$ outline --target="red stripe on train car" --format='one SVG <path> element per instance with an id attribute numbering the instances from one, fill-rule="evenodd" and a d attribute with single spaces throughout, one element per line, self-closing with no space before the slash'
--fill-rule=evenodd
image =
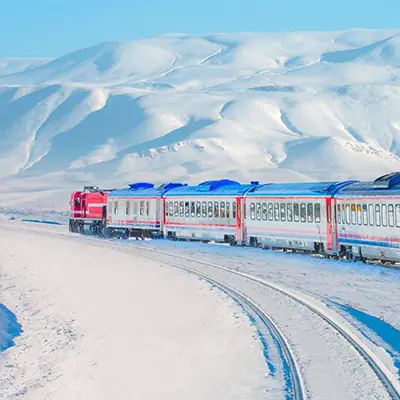
<path id="1" fill-rule="evenodd" d="M 110 221 L 111 225 L 113 223 L 117 223 L 134 224 L 142 224 L 155 225 L 159 225 L 160 223 L 160 221 L 153 221 L 139 220 L 133 221 L 135 220 L 114 220 Z"/>
<path id="2" fill-rule="evenodd" d="M 220 227 L 235 228 L 238 226 L 236 225 L 216 224 L 209 224 L 193 223 L 179 222 L 167 221 L 166 224 L 166 226 L 191 226 L 196 227 L 194 226 L 211 227 Z"/>
<path id="3" fill-rule="evenodd" d="M 248 226 L 248 230 L 253 231 L 264 231 L 268 232 L 291 233 L 320 235 L 321 236 L 326 236 L 327 233 L 315 231 L 307 230 L 292 229 L 278 228 L 274 228 L 276 227 L 270 228 L 267 224 L 266 227 L 256 227 Z"/>

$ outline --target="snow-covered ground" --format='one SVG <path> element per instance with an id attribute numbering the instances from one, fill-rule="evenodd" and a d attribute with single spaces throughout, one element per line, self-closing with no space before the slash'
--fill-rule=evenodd
<path id="1" fill-rule="evenodd" d="M 400 30 L 349 30 L 351 31 L 225 34 L 197 36 L 170 35 L 124 43 L 107 42 L 54 59 L 0 59 L 0 206 L 45 208 L 66 210 L 69 191 L 86 184 L 116 187 L 135 181 L 183 181 L 191 183 L 225 176 L 237 180 L 284 181 L 359 178 L 370 179 L 378 175 L 400 169 L 400 74 Z"/>
<path id="2" fill-rule="evenodd" d="M 0 227 L 0 301 L 14 313 L 24 332 L 15 338 L 15 345 L 0 354 L 0 399 L 42 400 L 83 399 L 87 400 L 118 399 L 262 399 L 265 392 L 267 368 L 255 329 L 237 304 L 226 295 L 192 276 L 154 262 L 110 249 L 103 249 L 75 241 L 61 240 L 57 235 L 45 236 L 27 230 L 6 228 Z M 0 329 L 5 320 L 0 308 Z M 52 227 L 55 232 L 60 228 Z"/>
<path id="3" fill-rule="evenodd" d="M 214 244 L 176 242 L 162 240 L 156 242 L 152 241 L 138 242 L 134 244 L 150 248 L 154 247 L 168 252 L 195 258 L 225 266 L 232 269 L 250 274 L 298 290 L 324 302 L 342 315 L 366 336 L 370 340 L 378 346 L 383 348 L 393 359 L 400 381 L 400 268 L 389 268 L 373 264 L 354 263 L 350 261 L 329 260 L 296 253 L 286 253 L 248 248 L 238 248 Z"/>
<path id="4" fill-rule="evenodd" d="M 193 362 L 201 367 L 195 377 L 207 380 L 202 398 L 239 398 L 248 392 L 249 398 L 262 399 L 267 390 L 269 398 L 282 398 L 282 389 L 277 390 L 277 378 L 266 365 L 265 358 L 276 367 L 270 342 L 262 348 L 259 338 L 242 309 L 229 298 L 204 283 L 167 267 L 167 259 L 160 255 L 158 261 L 152 249 L 210 262 L 259 277 L 309 295 L 339 313 L 400 381 L 400 305 L 399 301 L 400 271 L 379 266 L 322 259 L 309 256 L 219 245 L 166 241 L 103 241 L 67 233 L 67 226 L 25 223 L 18 219 L 10 221 L 3 215 L 0 224 L 0 263 L 3 267 L 2 294 L 0 301 L 15 313 L 25 333 L 15 338 L 17 345 L 6 351 L 6 367 L 5 381 L 7 390 L 24 390 L 17 385 L 34 386 L 32 396 L 42 396 L 45 390 L 60 390 L 62 394 L 71 395 L 61 384 L 72 376 L 86 389 L 81 398 L 90 399 L 96 389 L 96 379 L 111 387 L 117 376 L 106 379 L 107 368 L 101 360 L 125 369 L 131 361 L 104 350 L 105 342 L 118 342 L 117 348 L 126 353 L 137 351 L 139 359 L 128 368 L 140 368 L 144 382 L 154 372 L 148 364 L 140 365 L 141 359 L 150 350 L 150 357 L 157 357 L 148 343 L 144 350 L 137 345 L 149 334 L 149 329 L 141 325 L 137 333 L 137 319 L 144 317 L 153 328 L 157 325 L 157 334 L 154 343 L 164 334 L 169 340 L 157 343 L 157 351 L 163 351 L 163 361 L 155 372 L 161 374 L 168 370 L 168 379 L 172 386 L 173 374 L 183 374 L 179 367 L 186 368 Z M 292 345 L 303 374 L 310 398 L 335 399 L 338 394 L 344 399 L 364 398 L 387 399 L 380 384 L 359 356 L 342 340 L 318 319 L 289 301 L 244 279 L 238 279 L 192 262 L 188 266 L 203 271 L 249 295 L 273 317 Z M 222 378 L 219 386 L 202 367 L 209 368 L 208 362 L 213 365 L 212 375 L 219 364 Z M 168 328 L 158 326 L 159 320 L 150 315 L 156 306 L 167 323 L 175 322 Z M 36 370 L 27 367 L 35 350 L 43 354 L 35 364 Z M 136 343 L 120 344 L 126 336 L 136 335 Z M 141 307 L 121 306 L 122 298 Z M 205 354 L 201 344 L 208 345 L 207 362 L 201 357 Z M 166 366 L 167 360 L 177 364 L 172 372 Z M 97 367 L 89 367 L 91 379 L 85 373 L 93 359 Z M 200 349 L 191 351 L 192 338 Z M 99 327 L 105 313 L 108 325 Z M 191 394 L 181 381 L 182 392 Z M 187 356 L 181 365 L 182 352 Z M 236 359 L 231 358 L 231 345 Z M 118 379 L 127 379 L 124 372 Z M 43 252 L 43 246 L 48 250 L 49 254 Z M 119 328 L 110 331 L 110 326 Z"/>

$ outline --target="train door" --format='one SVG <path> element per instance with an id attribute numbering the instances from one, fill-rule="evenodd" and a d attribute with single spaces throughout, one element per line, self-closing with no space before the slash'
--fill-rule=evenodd
<path id="1" fill-rule="evenodd" d="M 337 208 L 336 206 L 337 202 L 336 198 L 332 198 L 331 205 L 331 210 L 332 230 L 332 253 L 334 254 L 338 253 L 339 246 L 338 243 L 338 225 L 337 212 Z"/>
<path id="2" fill-rule="evenodd" d="M 240 244 L 245 241 L 244 232 L 244 199 L 237 196 L 235 205 L 236 205 L 236 239 L 238 243 L 239 244 Z"/>
<path id="3" fill-rule="evenodd" d="M 327 234 L 327 253 L 332 254 L 336 253 L 338 244 L 337 229 L 335 211 L 336 199 L 330 197 L 326 199 L 326 212 Z"/>
<path id="4" fill-rule="evenodd" d="M 164 233 L 165 220 L 165 204 L 166 202 L 165 197 L 161 197 L 161 198 L 156 200 L 156 221 L 160 221 L 160 232 L 163 233 Z"/>

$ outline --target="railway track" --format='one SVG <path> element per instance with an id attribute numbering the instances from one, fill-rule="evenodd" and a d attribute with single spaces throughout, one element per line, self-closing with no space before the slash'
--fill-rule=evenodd
<path id="1" fill-rule="evenodd" d="M 261 307 L 254 302 L 248 297 L 237 290 L 226 284 L 207 275 L 188 267 L 172 262 L 162 262 L 164 263 L 192 274 L 205 280 L 221 290 L 237 301 L 238 303 L 247 307 L 269 331 L 278 344 L 283 355 L 286 366 L 289 372 L 290 380 L 290 387 L 287 387 L 286 390 L 293 400 L 306 400 L 306 393 L 300 371 L 292 351 L 286 339 L 272 319 L 263 311 Z M 147 257 L 148 259 L 152 259 L 151 257 Z"/>
<path id="2" fill-rule="evenodd" d="M 160 250 L 154 247 L 147 247 L 132 243 L 125 243 L 117 242 L 124 245 L 147 251 L 158 255 L 163 256 L 162 262 L 172 264 L 164 259 L 166 256 L 191 262 L 227 272 L 242 277 L 260 284 L 276 291 L 290 298 L 308 309 L 322 319 L 350 344 L 365 361 L 373 371 L 386 390 L 392 400 L 400 400 L 400 384 L 398 380 L 386 366 L 362 340 L 346 326 L 342 324 L 334 314 L 328 310 L 321 304 L 314 300 L 308 299 L 306 295 L 301 295 L 281 286 L 276 284 L 243 272 L 238 271 L 219 265 L 189 257 Z M 194 273 L 203 275 L 197 271 L 187 268 L 182 268 L 190 270 Z"/>

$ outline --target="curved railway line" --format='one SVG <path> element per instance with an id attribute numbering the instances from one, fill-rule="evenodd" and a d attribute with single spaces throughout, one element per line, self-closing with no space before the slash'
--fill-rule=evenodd
<path id="1" fill-rule="evenodd" d="M 256 315 L 261 323 L 268 329 L 276 340 L 282 352 L 290 377 L 290 388 L 285 388 L 291 390 L 292 400 L 306 400 L 306 393 L 300 371 L 297 364 L 292 351 L 286 339 L 274 322 L 262 309 L 260 306 L 255 303 L 248 297 L 237 290 L 207 275 L 188 267 L 171 262 L 167 262 L 163 261 L 164 263 L 195 275 L 205 280 L 226 293 L 231 297 L 237 300 L 240 304 L 244 305 Z"/>
<path id="2" fill-rule="evenodd" d="M 361 339 L 345 326 L 336 320 L 324 307 L 309 299 L 305 296 L 297 294 L 292 291 L 281 286 L 249 274 L 205 261 L 160 250 L 154 247 L 146 247 L 132 243 L 122 243 L 118 241 L 121 244 L 158 254 L 164 257 L 170 257 L 192 262 L 230 273 L 258 283 L 276 291 L 290 298 L 308 309 L 318 316 L 328 324 L 354 348 L 357 352 L 365 361 L 373 371 L 386 390 L 392 400 L 400 400 L 400 384 L 398 380 L 386 366 Z M 163 257 L 163 262 L 169 264 L 174 264 L 166 261 Z M 197 270 L 192 270 L 192 272 L 199 274 Z M 191 268 L 184 267 L 180 267 L 189 270 Z M 209 279 L 208 275 L 204 275 Z"/>

